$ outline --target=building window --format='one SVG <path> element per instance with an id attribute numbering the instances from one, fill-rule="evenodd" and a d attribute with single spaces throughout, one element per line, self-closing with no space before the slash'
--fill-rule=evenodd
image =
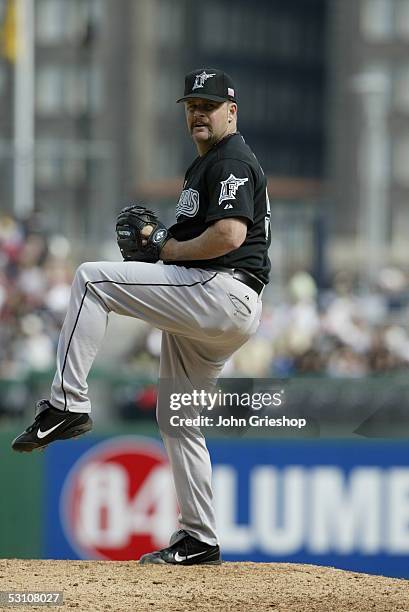
<path id="1" fill-rule="evenodd" d="M 80 115 L 86 112 L 88 108 L 88 74 L 89 70 L 86 68 L 81 68 L 74 66 L 68 66 L 64 69 L 63 78 L 63 97 L 61 101 L 63 109 L 73 116 Z"/>
<path id="2" fill-rule="evenodd" d="M 156 175 L 159 179 L 163 179 L 176 176 L 179 170 L 180 151 L 175 142 L 167 142 L 158 146 L 155 158 L 156 171 Z"/>
<path id="3" fill-rule="evenodd" d="M 394 105 L 397 110 L 409 114 L 409 63 L 407 66 L 399 68 L 396 70 L 393 81 L 393 91 Z"/>
<path id="4" fill-rule="evenodd" d="M 307 20 L 300 26 L 299 47 L 299 59 L 308 63 L 313 63 L 321 61 L 323 54 L 323 29 L 321 24 L 313 20 Z"/>
<path id="5" fill-rule="evenodd" d="M 55 187 L 61 182 L 61 160 L 59 143 L 55 140 L 48 140 L 44 139 L 37 144 L 36 149 L 35 178 L 38 187 Z"/>
<path id="6" fill-rule="evenodd" d="M 225 54 L 244 56 L 256 56 L 269 51 L 269 45 L 264 43 L 268 37 L 267 27 L 268 19 L 264 16 L 247 7 L 232 4 L 228 6 L 221 3 L 210 3 L 203 6 L 199 15 L 199 21 L 201 25 L 199 32 L 201 47 L 213 54 L 221 51 Z"/>
<path id="7" fill-rule="evenodd" d="M 284 61 L 290 61 L 297 57 L 300 38 L 299 24 L 294 19 L 292 16 L 284 13 L 278 15 L 278 21 L 276 25 L 276 34 L 277 38 L 271 38 L 274 40 L 274 44 L 277 48 L 277 55 Z"/>
<path id="8" fill-rule="evenodd" d="M 248 103 L 249 109 L 252 109 L 252 116 L 255 122 L 259 123 L 263 123 L 265 116 L 265 111 L 266 89 L 263 83 L 258 80 L 254 81 L 254 87 L 250 90 L 253 94 L 253 100 L 248 99 Z"/>
<path id="9" fill-rule="evenodd" d="M 220 51 L 221 49 L 225 50 L 225 40 L 226 40 L 224 23 L 225 13 L 224 8 L 218 4 L 211 3 L 202 8 L 200 19 L 200 21 L 203 25 L 199 30 L 200 44 L 203 49 L 210 49 L 214 52 Z"/>
<path id="10" fill-rule="evenodd" d="M 157 40 L 160 45 L 170 47 L 176 46 L 182 39 L 184 32 L 184 14 L 183 7 L 180 2 L 175 2 L 172 0 L 159 0 L 156 23 Z"/>
<path id="11" fill-rule="evenodd" d="M 88 103 L 91 113 L 96 114 L 102 112 L 104 105 L 104 84 L 102 70 L 98 67 L 94 66 L 90 68 L 89 73 L 87 80 L 88 90 Z"/>
<path id="12" fill-rule="evenodd" d="M 36 81 L 36 107 L 38 112 L 43 115 L 54 115 L 61 111 L 62 101 L 63 76 L 61 67 L 55 66 L 44 66 L 37 70 Z"/>
<path id="13" fill-rule="evenodd" d="M 402 187 L 409 188 L 409 134 L 399 137 L 394 144 L 393 153 L 393 177 Z"/>
<path id="14" fill-rule="evenodd" d="M 82 145 L 74 142 L 62 142 L 58 140 L 49 138 L 40 140 L 36 148 L 36 160 L 35 169 L 36 185 L 41 188 L 56 188 L 64 186 L 74 188 L 85 181 L 86 177 L 86 159 Z"/>
<path id="15" fill-rule="evenodd" d="M 0 97 L 5 94 L 6 90 L 6 80 L 7 82 L 6 75 L 6 70 L 4 65 L 0 64 Z"/>
<path id="16" fill-rule="evenodd" d="M 63 0 L 39 0 L 36 6 L 35 16 L 36 18 L 36 31 L 38 41 L 45 44 L 54 44 L 60 41 L 64 36 Z"/>
<path id="17" fill-rule="evenodd" d="M 241 48 L 243 53 L 247 52 L 249 47 L 248 43 L 250 38 L 246 32 L 244 25 L 245 23 L 249 24 L 249 16 L 244 8 L 240 14 L 237 10 L 229 11 L 228 28 L 224 28 L 225 44 L 225 48 L 228 52 L 234 53 Z"/>
<path id="18" fill-rule="evenodd" d="M 398 39 L 409 40 L 409 0 L 361 0 L 361 30 L 369 42 L 380 42 L 394 38 Z"/>
<path id="19" fill-rule="evenodd" d="M 409 40 L 409 0 L 395 0 L 395 29 L 397 37 L 407 41 Z"/>
<path id="20" fill-rule="evenodd" d="M 78 155 L 74 148 L 73 154 L 66 159 L 64 161 L 62 168 L 62 182 L 68 187 L 75 188 L 82 184 L 84 184 L 86 180 L 86 163 L 84 157 Z"/>
<path id="21" fill-rule="evenodd" d="M 183 94 L 183 89 L 181 89 L 181 83 L 183 83 L 183 77 L 177 79 L 177 74 L 166 67 L 166 70 L 161 70 L 158 74 L 155 87 L 155 94 L 154 103 L 156 112 L 160 115 L 165 115 L 169 117 L 176 118 L 179 109 L 177 104 L 169 105 L 169 100 L 176 100 L 181 97 L 181 91 Z"/>
<path id="22" fill-rule="evenodd" d="M 393 242 L 400 242 L 406 251 L 407 238 L 409 234 L 409 219 L 407 209 L 407 203 L 402 201 L 397 201 L 393 211 L 392 222 L 392 230 Z"/>
<path id="23" fill-rule="evenodd" d="M 39 115 L 49 116 L 66 113 L 74 117 L 88 112 L 97 113 L 102 109 L 103 96 L 102 75 L 98 67 L 64 65 L 49 65 L 40 67 L 37 72 L 36 85 L 36 109 Z"/>
<path id="24" fill-rule="evenodd" d="M 361 0 L 361 30 L 365 38 L 374 42 L 386 40 L 392 36 L 393 32 L 393 19 L 394 0 Z"/>
<path id="25" fill-rule="evenodd" d="M 263 57 L 263 55 L 268 55 L 269 51 L 268 23 L 267 15 L 261 12 L 256 12 L 254 16 L 254 33 L 253 50 L 254 54 Z"/>
<path id="26" fill-rule="evenodd" d="M 37 40 L 40 44 L 47 45 L 54 45 L 69 41 L 77 42 L 79 40 L 85 40 L 91 27 L 95 29 L 99 24 L 102 19 L 102 7 L 101 0 L 37 0 L 35 6 L 36 34 Z"/>

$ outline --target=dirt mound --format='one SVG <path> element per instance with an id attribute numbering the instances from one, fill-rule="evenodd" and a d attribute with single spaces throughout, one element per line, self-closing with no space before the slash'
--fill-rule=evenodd
<path id="1" fill-rule="evenodd" d="M 256 611 L 297 612 L 409 612 L 409 581 L 355 573 L 308 565 L 284 564 L 228 563 L 219 566 L 195 567 L 141 566 L 133 562 L 31 560 L 0 560 L 0 591 L 63 591 L 64 605 L 60 610 L 74 608 L 81 610 L 122 612 L 127 611 L 141 612 L 164 609 L 168 612 L 203 611 L 226 611 L 245 612 Z M 37 610 L 44 612 L 48 607 L 31 605 L 17 608 L 29 611 Z M 0 610 L 11 610 L 2 606 Z"/>

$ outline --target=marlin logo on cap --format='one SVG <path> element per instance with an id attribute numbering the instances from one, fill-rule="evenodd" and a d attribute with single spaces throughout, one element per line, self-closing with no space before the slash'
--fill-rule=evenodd
<path id="1" fill-rule="evenodd" d="M 216 73 L 208 74 L 204 71 L 203 72 L 195 76 L 195 80 L 194 84 L 192 88 L 192 91 L 198 88 L 200 88 L 204 87 L 205 82 L 210 78 L 216 76 Z"/>

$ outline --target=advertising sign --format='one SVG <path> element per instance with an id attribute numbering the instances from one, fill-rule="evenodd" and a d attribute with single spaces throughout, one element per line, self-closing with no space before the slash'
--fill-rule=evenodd
<path id="1" fill-rule="evenodd" d="M 233 440 L 208 442 L 212 458 L 216 514 L 224 560 L 279 561 L 317 564 L 394 576 L 409 576 L 409 451 L 406 443 L 336 441 L 272 442 Z M 177 526 L 177 507 L 171 474 L 163 448 L 157 439 L 134 436 L 119 436 L 99 442 L 92 438 L 74 444 L 56 443 L 47 453 L 48 508 L 46 536 L 46 556 L 57 558 L 137 559 L 144 553 L 167 545 L 169 536 Z"/>

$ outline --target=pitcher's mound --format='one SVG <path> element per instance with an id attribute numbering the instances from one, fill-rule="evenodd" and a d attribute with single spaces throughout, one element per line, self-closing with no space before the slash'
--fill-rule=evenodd
<path id="1" fill-rule="evenodd" d="M 355 573 L 317 566 L 288 564 L 228 563 L 218 566 L 201 566 L 185 567 L 163 566 L 141 566 L 136 562 L 76 561 L 40 560 L 0 560 L 0 591 L 63 591 L 63 606 L 60 610 L 76 608 L 81 611 L 139 612 L 165 610 L 169 612 L 205 611 L 264 612 L 409 612 L 409 581 Z M 47 606 L 19 606 L 20 610 L 45 612 Z"/>

